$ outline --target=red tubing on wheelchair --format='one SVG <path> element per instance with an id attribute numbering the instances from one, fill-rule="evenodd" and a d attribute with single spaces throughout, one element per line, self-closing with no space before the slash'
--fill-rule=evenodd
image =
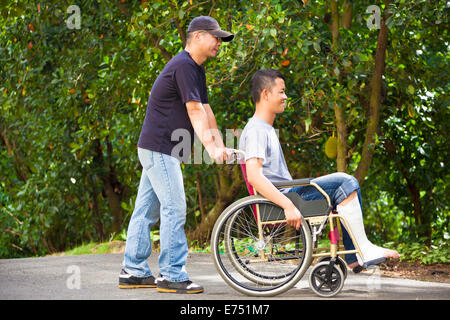
<path id="1" fill-rule="evenodd" d="M 335 227 L 334 230 L 329 232 L 329 237 L 332 245 L 333 244 L 338 244 L 339 238 L 339 232 L 338 228 Z"/>

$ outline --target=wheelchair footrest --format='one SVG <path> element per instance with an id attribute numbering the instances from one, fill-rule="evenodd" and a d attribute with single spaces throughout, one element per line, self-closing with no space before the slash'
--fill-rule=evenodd
<path id="1" fill-rule="evenodd" d="M 363 266 L 358 266 L 352 269 L 353 272 L 355 273 L 359 273 L 364 270 L 371 266 L 374 266 L 384 262 L 387 260 L 385 257 L 381 257 L 381 258 L 374 259 L 366 262 Z"/>
<path id="2" fill-rule="evenodd" d="M 371 260 L 365 263 L 363 267 L 366 268 L 370 267 L 371 266 L 377 265 L 386 261 L 386 258 L 384 257 L 382 257 L 377 259 Z"/>

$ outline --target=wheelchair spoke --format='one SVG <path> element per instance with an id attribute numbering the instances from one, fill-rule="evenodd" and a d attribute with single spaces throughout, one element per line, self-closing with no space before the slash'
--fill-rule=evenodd
<path id="1" fill-rule="evenodd" d="M 252 290 L 262 291 L 271 290 L 280 286 L 290 280 L 297 273 L 304 260 L 304 252 L 303 248 L 305 241 L 303 232 L 296 232 L 294 228 L 285 223 L 263 224 L 263 235 L 259 233 L 258 225 L 254 208 L 257 204 L 249 204 L 238 209 L 234 212 L 230 212 L 227 220 L 223 222 L 219 232 L 218 245 L 224 244 L 224 252 L 219 255 L 220 262 L 225 270 L 228 278 L 235 283 Z M 277 213 L 281 208 L 269 202 L 259 204 L 259 210 L 264 213 L 265 219 L 270 217 L 277 220 L 281 213 Z"/>
<path id="2" fill-rule="evenodd" d="M 321 280 L 320 285 L 318 287 L 319 291 L 321 289 L 324 284 L 326 284 L 325 280 Z"/>

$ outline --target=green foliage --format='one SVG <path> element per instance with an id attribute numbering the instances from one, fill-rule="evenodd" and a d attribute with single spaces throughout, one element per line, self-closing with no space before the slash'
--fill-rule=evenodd
<path id="1" fill-rule="evenodd" d="M 444 239 L 436 241 L 430 245 L 425 244 L 426 239 L 420 239 L 423 241 L 419 242 L 404 243 L 397 245 L 392 244 L 394 243 L 386 243 L 385 246 L 390 246 L 397 249 L 401 256 L 399 261 L 418 262 L 429 265 L 433 264 L 446 263 L 450 263 L 450 247 L 448 244 L 448 239 Z"/>
<path id="2" fill-rule="evenodd" d="M 141 170 L 135 149 L 146 110 L 146 102 L 153 83 L 167 61 L 182 49 L 186 27 L 194 16 L 212 14 L 223 28 L 236 33 L 236 40 L 222 46 L 217 58 L 205 64 L 210 102 L 220 130 L 243 128 L 254 110 L 249 93 L 249 81 L 253 73 L 260 68 L 278 68 L 287 78 L 288 106 L 275 122 L 289 167 L 294 177 L 318 176 L 336 171 L 336 162 L 325 155 L 324 144 L 336 129 L 334 105 L 344 109 L 349 136 L 348 172 L 353 174 L 360 160 L 367 124 L 368 106 L 378 30 L 368 30 L 366 9 L 372 1 L 353 1 L 352 27 L 348 30 L 341 27 L 339 43 L 332 52 L 332 37 L 327 17 L 330 11 L 329 1 L 288 1 L 284 0 L 244 1 L 80 1 L 81 29 L 69 29 L 66 23 L 68 3 L 61 1 L 16 1 L 0 2 L 0 244 L 0 258 L 36 256 L 71 248 L 80 243 L 101 242 L 113 237 L 124 240 L 128 223 L 133 211 Z M 381 11 L 393 14 L 389 20 L 389 42 L 386 51 L 382 108 L 372 164 L 362 187 L 366 229 L 370 238 L 377 242 L 418 242 L 424 235 L 429 243 L 444 238 L 449 226 L 448 165 L 449 144 L 448 69 L 448 12 L 445 2 L 397 0 Z M 188 213 L 186 229 L 193 230 L 217 201 L 219 167 L 204 164 L 183 166 Z M 203 200 L 203 208 L 199 203 L 199 190 Z M 246 193 L 244 185 L 240 197 Z"/>

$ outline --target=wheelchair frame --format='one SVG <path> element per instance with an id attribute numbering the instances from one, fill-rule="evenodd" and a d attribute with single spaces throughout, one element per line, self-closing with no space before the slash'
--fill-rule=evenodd
<path id="1" fill-rule="evenodd" d="M 273 184 L 277 189 L 311 185 L 316 188 L 324 197 L 327 203 L 328 207 L 326 211 L 323 215 L 303 216 L 302 227 L 309 239 L 306 239 L 306 254 L 304 263 L 296 274 L 282 290 L 276 290 L 263 292 L 248 290 L 243 290 L 234 285 L 227 277 L 226 272 L 220 269 L 224 267 L 217 260 L 218 251 L 216 247 L 217 235 L 217 225 L 221 217 L 216 222 L 211 239 L 211 246 L 213 253 L 214 262 L 219 273 L 225 281 L 237 290 L 248 295 L 257 296 L 273 296 L 281 293 L 287 290 L 296 284 L 302 277 L 306 271 L 311 265 L 314 258 L 318 258 L 319 262 L 329 259 L 329 262 L 316 263 L 316 267 L 320 267 L 322 274 L 326 273 L 327 281 L 331 281 L 331 274 L 334 269 L 336 264 L 342 269 L 333 272 L 340 273 L 342 283 L 335 291 L 329 292 L 324 292 L 312 283 L 314 274 L 317 270 L 313 269 L 310 275 L 310 285 L 314 292 L 320 296 L 325 297 L 330 297 L 339 293 L 342 288 L 347 273 L 345 260 L 337 257 L 347 254 L 358 254 L 362 257 L 361 251 L 345 218 L 333 210 L 330 198 L 326 192 L 318 185 L 310 180 L 314 178 L 308 178 L 304 179 L 298 179 L 286 182 L 278 182 Z M 287 224 L 286 219 L 263 221 L 258 203 L 253 205 L 256 207 L 256 214 L 255 218 L 258 231 L 259 241 L 264 243 L 264 227 L 271 225 Z M 242 200 L 249 198 L 264 200 L 274 204 L 258 194 L 248 182 L 246 174 L 246 170 L 245 163 L 240 162 L 241 168 L 250 196 L 235 202 L 228 207 L 220 216 L 225 216 Z M 318 238 L 329 221 L 330 230 L 329 234 L 330 246 L 325 248 L 318 248 Z M 354 250 L 345 250 L 341 240 L 342 239 L 341 220 L 355 246 Z M 269 262 L 263 247 L 259 249 L 257 256 L 247 263 Z M 245 155 L 244 151 L 234 150 L 236 154 Z M 245 278 L 252 280 L 248 277 Z"/>

